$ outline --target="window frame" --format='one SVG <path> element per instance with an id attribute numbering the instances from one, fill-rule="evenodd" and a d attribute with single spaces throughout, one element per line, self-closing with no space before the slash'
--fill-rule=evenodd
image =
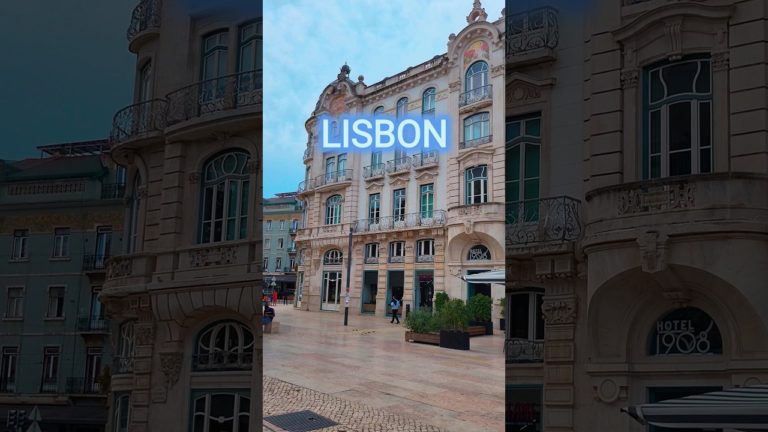
<path id="1" fill-rule="evenodd" d="M 341 224 L 342 219 L 343 207 L 343 197 L 339 194 L 335 194 L 328 197 L 325 201 L 325 212 L 324 225 L 334 225 Z"/>
<path id="2" fill-rule="evenodd" d="M 491 126 L 490 122 L 491 118 L 489 111 L 483 111 L 471 115 L 463 119 L 463 140 L 465 144 L 490 137 L 491 135 Z M 475 134 L 476 130 L 479 134 Z"/>
<path id="3" fill-rule="evenodd" d="M 464 184 L 465 188 L 464 192 L 465 198 L 465 205 L 475 205 L 489 203 L 489 186 L 488 182 L 489 178 L 487 164 L 481 164 L 465 168 L 464 172 L 465 176 Z M 475 169 L 485 168 L 484 175 L 475 176 L 474 171 Z M 475 194 L 475 182 L 479 182 L 480 186 L 480 190 L 479 194 Z M 472 176 L 468 175 L 472 172 Z"/>
<path id="4" fill-rule="evenodd" d="M 218 153 L 207 159 L 203 165 L 202 178 L 200 184 L 200 216 L 198 220 L 198 244 L 213 244 L 225 242 L 245 240 L 248 236 L 249 207 L 251 192 L 251 176 L 248 169 L 248 165 L 252 160 L 251 156 L 247 151 L 237 148 L 233 148 Z M 234 166 L 228 172 L 227 163 L 230 157 L 234 158 Z M 271 221 L 268 221 L 269 226 L 271 229 Z M 234 209 L 232 202 L 234 198 Z"/>
<path id="5" fill-rule="evenodd" d="M 53 245 L 52 258 L 69 258 L 69 245 L 71 234 L 70 228 L 66 227 L 54 228 L 54 240 Z"/>
<path id="6" fill-rule="evenodd" d="M 430 219 L 434 217 L 434 202 L 435 198 L 434 183 L 427 183 L 419 186 L 420 196 L 419 202 L 420 212 L 420 217 L 423 219 Z M 427 198 L 427 202 L 425 204 L 425 198 Z"/>
<path id="7" fill-rule="evenodd" d="M 4 316 L 5 319 L 22 319 L 24 318 L 25 286 L 6 286 L 6 308 Z M 20 295 L 15 297 L 11 297 L 11 290 L 19 290 Z M 11 313 L 11 305 L 13 304 L 14 314 Z M 14 313 L 18 311 L 18 314 Z"/>
<path id="8" fill-rule="evenodd" d="M 526 290 L 514 291 L 507 294 L 510 296 L 509 303 L 510 309 L 509 313 L 512 314 L 512 307 L 515 296 L 527 295 L 527 307 L 528 321 L 526 324 L 527 336 L 524 338 L 512 335 L 513 327 L 514 322 L 510 321 L 509 330 L 509 338 L 518 338 L 530 341 L 540 342 L 544 340 L 546 334 L 543 313 L 541 310 L 536 311 L 543 303 L 544 291 L 533 289 Z"/>
<path id="9" fill-rule="evenodd" d="M 436 87 L 428 87 L 422 94 L 422 116 L 433 115 L 435 114 L 436 106 Z"/>
<path id="10" fill-rule="evenodd" d="M 407 192 L 406 188 L 401 188 L 393 190 L 392 212 L 393 222 L 401 222 L 405 220 L 405 216 L 407 213 Z"/>
<path id="11" fill-rule="evenodd" d="M 405 241 L 399 240 L 396 240 L 389 242 L 389 246 L 388 250 L 389 250 L 388 260 L 390 263 L 397 262 L 404 262 L 405 254 Z M 393 258 L 402 258 L 402 260 L 399 259 L 393 260 Z"/>
<path id="12" fill-rule="evenodd" d="M 343 264 L 343 252 L 338 249 L 331 249 L 323 253 L 323 260 L 322 262 L 324 266 L 339 266 Z"/>
<path id="13" fill-rule="evenodd" d="M 408 111 L 408 105 L 409 101 L 408 97 L 402 97 L 400 98 L 399 98 L 396 104 L 396 118 L 398 119 L 402 118 L 407 115 Z"/>
<path id="14" fill-rule="evenodd" d="M 29 260 L 29 251 L 30 229 L 15 229 L 13 233 L 13 237 L 11 259 L 15 261 Z"/>
<path id="15" fill-rule="evenodd" d="M 381 193 L 375 193 L 369 194 L 368 211 L 368 224 L 377 224 L 380 222 L 381 214 Z"/>
<path id="16" fill-rule="evenodd" d="M 65 303 L 67 287 L 64 285 L 49 285 L 47 291 L 47 297 L 48 301 L 46 309 L 45 319 L 61 319 L 65 318 Z M 53 289 L 60 290 L 61 295 L 56 297 L 56 304 L 53 303 L 54 299 L 53 294 Z M 54 314 L 51 314 L 52 308 L 55 308 Z"/>
<path id="17" fill-rule="evenodd" d="M 282 267 L 282 257 L 276 257 L 275 260 L 275 272 L 280 272 Z"/>
<path id="18" fill-rule="evenodd" d="M 485 86 L 489 85 L 489 81 L 488 77 L 489 67 L 487 62 L 483 60 L 477 60 L 468 67 L 464 75 L 464 84 L 465 92 L 467 92 L 483 88 Z M 475 77 L 479 77 L 481 77 L 480 82 L 476 83 Z M 477 65 L 478 70 L 475 69 Z"/>
<path id="19" fill-rule="evenodd" d="M 416 245 L 416 253 L 417 259 L 425 257 L 430 257 L 434 258 L 435 254 L 435 247 L 433 238 L 426 239 L 421 239 L 417 240 Z"/>

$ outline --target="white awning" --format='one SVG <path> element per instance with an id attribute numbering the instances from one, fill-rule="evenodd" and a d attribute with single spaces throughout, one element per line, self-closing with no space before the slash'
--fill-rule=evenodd
<path id="1" fill-rule="evenodd" d="M 672 399 L 660 402 L 629 407 L 621 409 L 644 425 L 648 424 L 660 427 L 683 429 L 733 429 L 741 431 L 768 431 L 768 385 L 759 385 L 707 393 L 676 399 Z"/>
<path id="2" fill-rule="evenodd" d="M 505 270 L 494 270 L 470 275 L 466 275 L 462 276 L 462 279 L 470 283 L 490 283 L 505 284 Z"/>

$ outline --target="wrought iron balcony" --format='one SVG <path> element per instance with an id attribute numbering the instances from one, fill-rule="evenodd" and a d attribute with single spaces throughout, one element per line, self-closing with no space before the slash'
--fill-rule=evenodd
<path id="1" fill-rule="evenodd" d="M 107 261 L 109 258 L 109 254 L 88 254 L 83 256 L 83 265 L 82 270 L 86 272 L 105 272 L 107 267 Z"/>
<path id="2" fill-rule="evenodd" d="M 380 177 L 384 175 L 386 165 L 382 163 L 376 164 L 364 167 L 363 170 L 363 177 L 366 179 Z"/>
<path id="3" fill-rule="evenodd" d="M 492 141 L 494 135 L 485 136 L 460 142 L 460 149 L 466 149 L 479 146 L 488 143 Z"/>
<path id="4" fill-rule="evenodd" d="M 438 165 L 439 159 L 439 153 L 436 151 L 432 151 L 428 152 L 420 153 L 411 156 L 411 164 L 413 168 L 418 169 L 424 167 L 434 166 Z"/>
<path id="5" fill-rule="evenodd" d="M 103 393 L 103 386 L 98 382 L 91 378 L 86 379 L 81 377 L 76 378 L 74 377 L 68 377 L 66 380 L 65 392 L 68 394 L 99 394 Z"/>
<path id="6" fill-rule="evenodd" d="M 476 103 L 485 100 L 490 100 L 492 97 L 492 85 L 489 84 L 484 86 L 478 87 L 467 91 L 461 94 L 459 98 L 459 106 L 462 107 Z"/>
<path id="7" fill-rule="evenodd" d="M 511 338 L 509 339 L 505 339 L 505 351 L 506 363 L 532 363 L 543 362 L 544 358 L 544 342 L 519 338 Z"/>
<path id="8" fill-rule="evenodd" d="M 328 185 L 346 182 L 351 181 L 352 179 L 353 170 L 349 169 L 345 169 L 347 170 L 342 170 L 330 172 L 316 177 L 313 180 L 313 187 L 316 188 L 322 187 Z"/>
<path id="9" fill-rule="evenodd" d="M 300 182 L 297 189 L 297 193 L 307 192 L 305 191 L 311 190 L 311 181 L 304 181 Z"/>
<path id="10" fill-rule="evenodd" d="M 134 368 L 134 356 L 113 356 L 113 373 L 118 374 L 123 374 L 132 373 Z"/>
<path id="11" fill-rule="evenodd" d="M 253 352 L 223 352 L 221 351 L 209 354 L 198 354 L 193 356 L 193 371 L 234 371 L 239 370 L 243 371 L 252 369 L 253 361 Z"/>
<path id="12" fill-rule="evenodd" d="M 515 57 L 545 48 L 554 48 L 558 45 L 559 37 L 557 10 L 551 7 L 542 7 L 507 17 L 505 34 L 507 62 L 514 61 Z"/>
<path id="13" fill-rule="evenodd" d="M 101 193 L 101 199 L 122 199 L 125 194 L 125 185 L 118 183 L 103 183 Z"/>
<path id="14" fill-rule="evenodd" d="M 109 321 L 102 317 L 82 316 L 78 318 L 78 331 L 82 332 L 95 333 L 109 333 Z"/>
<path id="15" fill-rule="evenodd" d="M 423 227 L 433 227 L 444 226 L 446 221 L 446 214 L 444 210 L 434 210 L 431 214 L 413 213 L 395 216 L 391 216 L 376 218 L 362 219 L 353 224 L 353 232 L 358 233 L 375 232 L 399 229 L 405 229 Z"/>
<path id="16" fill-rule="evenodd" d="M 409 171 L 411 167 L 411 157 L 406 156 L 387 162 L 386 167 L 386 171 L 390 174 L 394 174 Z"/>
<path id="17" fill-rule="evenodd" d="M 234 110 L 239 108 L 257 105 L 261 103 L 262 79 L 262 70 L 253 70 L 198 82 L 167 94 L 168 106 L 167 125 L 173 125 L 212 113 Z"/>
<path id="18" fill-rule="evenodd" d="M 582 224 L 580 210 L 582 204 L 579 200 L 566 196 L 506 203 L 505 215 L 506 223 L 506 240 L 509 245 L 522 245 L 534 243 L 576 241 L 582 235 Z"/>
<path id="19" fill-rule="evenodd" d="M 129 27 L 126 34 L 128 40 L 130 41 L 138 34 L 149 29 L 159 29 L 161 20 L 161 0 L 142 0 L 134 9 Z"/>
<path id="20" fill-rule="evenodd" d="M 142 102 L 123 108 L 114 115 L 110 137 L 110 141 L 111 145 L 119 144 L 127 141 L 144 137 L 149 134 L 161 132 L 166 126 L 166 114 L 168 106 L 168 102 L 163 99 L 153 99 L 148 101 Z"/>
<path id="21" fill-rule="evenodd" d="M 312 159 L 314 151 L 314 147 L 308 145 L 304 152 L 303 157 L 304 162 L 308 161 L 308 160 Z"/>

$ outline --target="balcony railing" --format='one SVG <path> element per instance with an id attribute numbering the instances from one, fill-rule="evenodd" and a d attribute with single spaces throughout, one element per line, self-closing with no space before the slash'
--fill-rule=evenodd
<path id="1" fill-rule="evenodd" d="M 324 257 L 323 260 L 323 265 L 342 265 L 343 263 L 343 257 L 339 258 L 330 258 Z"/>
<path id="2" fill-rule="evenodd" d="M 405 257 L 401 255 L 397 256 L 389 256 L 388 260 L 389 262 L 390 263 L 404 263 L 405 261 Z"/>
<path id="3" fill-rule="evenodd" d="M 508 339 L 505 339 L 505 351 L 506 363 L 528 363 L 543 362 L 544 356 L 544 342 L 524 339 L 520 338 L 512 338 Z"/>
<path id="4" fill-rule="evenodd" d="M 15 377 L 4 377 L 0 379 L 0 393 L 15 393 L 16 389 L 15 381 Z"/>
<path id="5" fill-rule="evenodd" d="M 387 161 L 386 168 L 387 173 L 392 174 L 403 172 L 410 170 L 411 166 L 411 157 L 403 157 L 391 161 Z"/>
<path id="6" fill-rule="evenodd" d="M 262 76 L 262 70 L 254 70 L 206 80 L 184 87 L 168 94 L 168 109 L 167 122 L 169 126 L 208 114 L 261 104 Z"/>
<path id="7" fill-rule="evenodd" d="M 507 243 L 514 245 L 558 241 L 576 241 L 582 233 L 582 224 L 580 210 L 582 204 L 579 200 L 565 196 L 507 203 L 505 211 Z"/>
<path id="8" fill-rule="evenodd" d="M 367 264 L 377 264 L 379 261 L 378 257 L 365 257 L 364 259 L 364 263 Z"/>
<path id="9" fill-rule="evenodd" d="M 314 149 L 314 147 L 310 146 L 308 146 L 305 150 L 303 155 L 303 159 L 305 162 L 313 157 Z"/>
<path id="10" fill-rule="evenodd" d="M 58 378 L 54 377 L 55 378 L 43 378 L 40 389 L 40 393 L 59 393 Z"/>
<path id="11" fill-rule="evenodd" d="M 482 137 L 460 142 L 460 149 L 465 149 L 479 146 L 488 143 L 492 141 L 493 137 L 492 135 L 488 135 Z"/>
<path id="12" fill-rule="evenodd" d="M 383 176 L 384 174 L 386 165 L 382 163 L 376 164 L 364 167 L 363 170 L 363 177 L 367 179 L 370 178 Z"/>
<path id="13" fill-rule="evenodd" d="M 423 167 L 434 166 L 438 164 L 439 160 L 439 156 L 438 152 L 434 151 L 419 153 L 411 156 L 412 160 L 411 161 L 412 166 L 417 169 Z"/>
<path id="14" fill-rule="evenodd" d="M 253 363 L 253 352 L 216 352 L 208 354 L 198 354 L 193 356 L 193 371 L 211 371 L 242 370 L 251 370 Z"/>
<path id="15" fill-rule="evenodd" d="M 106 333 L 109 331 L 109 321 L 101 317 L 82 316 L 78 318 L 78 330 L 81 332 Z"/>
<path id="16" fill-rule="evenodd" d="M 160 20 L 161 4 L 160 0 L 143 0 L 133 10 L 131 21 L 126 36 L 129 41 L 133 39 L 137 34 L 151 28 L 159 28 L 160 24 Z"/>
<path id="17" fill-rule="evenodd" d="M 419 263 L 430 263 L 434 262 L 434 255 L 417 255 L 416 258 L 416 262 Z"/>
<path id="18" fill-rule="evenodd" d="M 507 60 L 509 61 L 515 57 L 526 53 L 544 48 L 554 48 L 558 45 L 559 37 L 557 11 L 550 7 L 544 7 L 509 16 L 506 20 L 506 30 L 505 35 Z"/>
<path id="19" fill-rule="evenodd" d="M 298 231 L 298 226 L 293 226 L 289 227 L 289 235 L 296 235 Z"/>
<path id="20" fill-rule="evenodd" d="M 92 272 L 97 271 L 99 272 L 106 271 L 107 263 L 108 258 L 109 260 L 109 255 L 88 254 L 83 256 L 83 265 L 82 270 L 88 272 Z"/>
<path id="21" fill-rule="evenodd" d="M 300 193 L 310 190 L 311 190 L 311 180 L 306 180 L 308 181 L 304 181 L 300 182 L 297 188 L 297 192 Z"/>
<path id="22" fill-rule="evenodd" d="M 467 91 L 461 94 L 459 98 L 459 106 L 461 107 L 469 105 L 485 100 L 492 98 L 492 86 L 491 84 L 479 87 Z"/>
<path id="23" fill-rule="evenodd" d="M 166 114 L 168 106 L 168 102 L 163 99 L 153 99 L 148 101 L 142 102 L 123 108 L 114 115 L 110 139 L 112 145 L 118 144 L 132 139 L 139 138 L 151 133 L 160 132 L 166 127 Z"/>
<path id="24" fill-rule="evenodd" d="M 347 170 L 342 170 L 330 172 L 316 177 L 313 180 L 313 187 L 316 188 L 328 185 L 350 181 L 352 180 L 352 176 L 353 170 L 349 169 L 345 169 Z"/>
<path id="25" fill-rule="evenodd" d="M 431 227 L 444 226 L 446 221 L 446 214 L 444 210 L 435 210 L 430 214 L 414 213 L 402 215 L 384 217 L 358 220 L 353 226 L 353 232 L 360 233 L 384 231 L 396 229 L 404 229 L 422 227 Z"/>
<path id="26" fill-rule="evenodd" d="M 118 183 L 103 183 L 101 191 L 101 199 L 122 199 L 125 194 L 125 185 Z"/>
<path id="27" fill-rule="evenodd" d="M 121 374 L 132 373 L 134 368 L 134 356 L 114 356 L 113 359 L 113 370 L 115 374 Z"/>
<path id="28" fill-rule="evenodd" d="M 296 254 L 297 252 L 297 248 L 295 247 L 288 247 L 287 249 L 287 253 L 290 254 Z"/>
<path id="29" fill-rule="evenodd" d="M 81 378 L 70 377 L 66 379 L 66 385 L 65 390 L 67 394 L 100 394 L 104 391 L 102 385 L 91 378 L 86 379 Z"/>

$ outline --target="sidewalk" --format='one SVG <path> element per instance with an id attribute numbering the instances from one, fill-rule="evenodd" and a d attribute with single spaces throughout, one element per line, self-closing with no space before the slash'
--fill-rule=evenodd
<path id="1" fill-rule="evenodd" d="M 276 309 L 280 332 L 264 335 L 264 417 L 309 409 L 346 427 L 320 429 L 330 431 L 412 431 L 492 432 L 504 430 L 504 375 L 503 334 L 471 338 L 471 351 L 460 351 L 404 342 L 404 325 L 390 324 L 388 319 L 350 313 L 348 327 L 343 327 L 343 313 L 295 311 L 290 305 L 278 305 Z"/>

